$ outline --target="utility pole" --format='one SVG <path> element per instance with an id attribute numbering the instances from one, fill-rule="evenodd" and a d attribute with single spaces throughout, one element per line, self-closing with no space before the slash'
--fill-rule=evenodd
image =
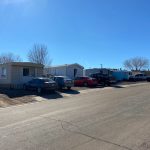
<path id="1" fill-rule="evenodd" d="M 66 63 L 66 75 L 64 76 L 67 76 L 67 69 L 68 65 Z"/>

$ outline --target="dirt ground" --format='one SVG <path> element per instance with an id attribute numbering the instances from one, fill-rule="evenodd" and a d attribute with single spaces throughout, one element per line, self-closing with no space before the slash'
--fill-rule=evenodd
<path id="1" fill-rule="evenodd" d="M 12 90 L 4 89 L 0 89 L 0 107 L 7 107 L 13 105 L 17 105 L 27 103 L 34 102 L 38 101 L 34 98 L 37 96 L 37 93 L 32 91 L 17 90 L 11 89 Z M 44 93 L 41 95 L 40 96 L 45 98 L 49 100 L 52 99 L 50 100 L 56 99 L 63 98 L 62 93 L 73 94 L 80 94 L 80 91 L 83 90 L 90 89 L 86 87 L 73 87 L 71 91 L 66 90 L 58 91 L 54 93 Z M 120 83 L 120 85 L 135 84 L 140 82 L 122 82 L 124 83 Z M 101 86 L 97 86 L 99 87 L 95 87 L 98 88 L 104 88 Z"/>
<path id="2" fill-rule="evenodd" d="M 20 90 L 12 90 L 4 89 L 0 89 L 0 107 L 6 107 L 12 105 L 22 104 L 24 103 L 35 102 L 34 97 L 35 96 L 34 93 L 26 91 Z"/>

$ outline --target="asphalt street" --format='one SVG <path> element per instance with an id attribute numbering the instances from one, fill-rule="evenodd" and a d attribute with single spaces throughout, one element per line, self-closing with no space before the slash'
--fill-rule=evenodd
<path id="1" fill-rule="evenodd" d="M 82 94 L 73 95 L 55 100 L 44 101 L 22 105 L 5 108 L 0 108 L 0 150 L 150 150 L 150 84 L 144 84 L 135 86 L 122 88 L 118 87 L 102 89 L 98 89 L 81 93 Z"/>

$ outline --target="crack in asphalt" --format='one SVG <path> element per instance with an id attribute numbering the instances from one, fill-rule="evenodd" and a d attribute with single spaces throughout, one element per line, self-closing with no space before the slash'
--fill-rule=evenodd
<path id="1" fill-rule="evenodd" d="M 74 149 L 80 146 L 84 145 L 93 141 L 95 140 L 91 139 L 87 141 L 82 143 L 82 144 L 71 147 L 71 149 Z M 69 150 L 70 150 L 70 149 L 69 148 Z"/>
<path id="2" fill-rule="evenodd" d="M 134 150 L 130 148 L 129 147 L 118 144 L 104 139 L 92 136 L 82 132 L 78 126 L 73 124 L 73 123 L 67 121 L 51 118 L 51 119 L 56 121 L 59 122 L 60 122 L 60 124 L 63 130 L 73 133 L 79 134 L 85 136 L 89 138 L 91 138 L 91 140 L 101 141 L 102 142 L 116 146 L 127 150 Z M 64 123 L 69 125 L 78 129 L 78 131 L 75 131 L 65 128 L 63 124 L 64 124 Z"/>
<path id="3" fill-rule="evenodd" d="M 59 122 L 61 126 L 61 128 L 65 131 L 67 131 L 73 133 L 82 135 L 87 137 L 91 139 L 89 142 L 93 140 L 99 141 L 109 144 L 122 148 L 126 149 L 127 150 L 134 150 L 130 148 L 129 147 L 118 144 L 104 139 L 92 136 L 93 135 L 89 135 L 87 134 L 82 132 L 78 126 L 70 122 L 64 120 L 56 119 L 46 116 L 42 116 L 41 118 L 49 119 L 55 121 Z M 75 129 L 76 130 L 72 130 L 66 127 L 65 126 L 64 124 L 71 126 L 69 127 L 74 127 Z M 88 143 L 87 141 L 86 143 Z"/>

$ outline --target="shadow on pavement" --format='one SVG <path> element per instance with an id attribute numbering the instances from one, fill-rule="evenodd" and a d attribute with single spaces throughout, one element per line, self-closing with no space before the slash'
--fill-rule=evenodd
<path id="1" fill-rule="evenodd" d="M 10 89 L 0 89 L 0 94 L 2 94 L 8 97 L 9 98 L 13 98 L 11 99 L 15 98 L 19 98 L 33 96 L 38 96 L 49 99 L 55 99 L 64 97 L 59 93 L 57 92 L 51 92 L 47 91 L 42 93 L 42 94 L 39 95 L 36 91 L 28 91 L 24 90 Z"/>
<path id="2" fill-rule="evenodd" d="M 112 85 L 109 87 L 118 88 L 124 88 L 126 87 L 119 86 L 121 85 Z"/>
<path id="3" fill-rule="evenodd" d="M 59 92 L 67 94 L 73 94 L 74 95 L 79 94 L 81 93 L 77 90 L 71 89 L 72 90 L 63 89 L 61 90 L 59 90 Z"/>
<path id="4" fill-rule="evenodd" d="M 48 92 L 46 92 L 44 93 L 39 96 L 48 100 L 54 99 L 52 100 L 56 99 L 64 98 L 63 97 L 59 92 L 54 92 L 50 93 Z"/>
<path id="5" fill-rule="evenodd" d="M 99 85 L 94 88 L 103 88 L 107 87 L 103 85 Z"/>
<path id="6" fill-rule="evenodd" d="M 36 95 L 36 92 L 30 91 L 19 90 L 13 89 L 0 89 L 0 94 L 3 94 L 9 97 L 10 98 L 17 98 L 27 96 Z"/>

